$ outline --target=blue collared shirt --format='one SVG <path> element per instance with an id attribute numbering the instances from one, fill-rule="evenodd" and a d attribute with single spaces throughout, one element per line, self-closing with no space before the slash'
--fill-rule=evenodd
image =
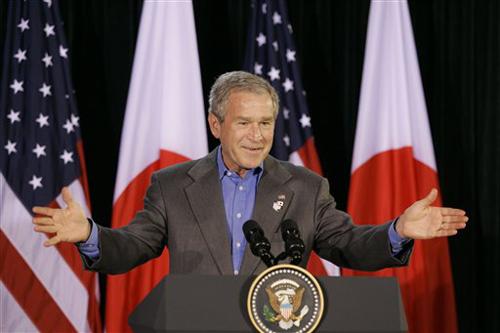
<path id="1" fill-rule="evenodd" d="M 217 162 L 219 177 L 221 184 L 227 224 L 228 224 L 228 232 L 231 245 L 231 250 L 234 274 L 238 274 L 240 269 L 246 245 L 246 241 L 242 229 L 243 224 L 252 217 L 255 204 L 256 193 L 258 184 L 263 172 L 263 164 L 253 169 L 247 171 L 244 177 L 240 177 L 237 173 L 227 169 L 223 161 L 221 147 L 219 145 L 217 155 Z"/>

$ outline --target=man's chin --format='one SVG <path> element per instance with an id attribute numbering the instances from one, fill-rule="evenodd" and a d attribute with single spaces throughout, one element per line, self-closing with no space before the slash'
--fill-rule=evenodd
<path id="1" fill-rule="evenodd" d="M 265 158 L 266 158 L 267 154 L 261 150 L 255 153 L 246 153 L 241 155 L 242 158 L 239 161 L 244 162 L 240 164 L 247 170 L 253 169 L 260 166 Z"/>
<path id="2" fill-rule="evenodd" d="M 259 167 L 262 163 L 263 159 L 254 159 L 251 161 L 245 161 L 247 162 L 243 164 L 244 169 L 249 170 L 255 169 L 255 168 Z"/>

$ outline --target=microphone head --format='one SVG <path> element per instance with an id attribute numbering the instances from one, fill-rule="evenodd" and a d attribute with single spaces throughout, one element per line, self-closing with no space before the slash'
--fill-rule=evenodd
<path id="1" fill-rule="evenodd" d="M 281 229 L 282 237 L 285 243 L 285 254 L 292 259 L 291 263 L 296 265 L 300 263 L 302 259 L 302 255 L 305 250 L 305 246 L 303 241 L 300 236 L 300 232 L 296 223 L 292 219 L 287 219 L 281 223 Z"/>
<path id="2" fill-rule="evenodd" d="M 264 235 L 264 232 L 257 222 L 253 220 L 249 220 L 245 222 L 242 228 L 246 239 L 249 244 L 252 253 L 256 256 L 260 257 L 266 264 L 269 268 L 272 264 L 272 259 L 274 258 L 269 251 L 271 247 L 270 243 Z"/>
<path id="3" fill-rule="evenodd" d="M 281 230 L 283 239 L 287 239 L 290 235 L 300 238 L 300 235 L 298 227 L 295 221 L 291 220 L 292 219 L 287 219 L 281 223 Z"/>
<path id="4" fill-rule="evenodd" d="M 247 242 L 252 243 L 255 241 L 255 237 L 261 237 L 265 234 L 264 233 L 262 229 L 256 221 L 252 220 L 248 220 L 248 221 L 244 223 L 243 227 L 242 227 L 244 235 L 247 241 Z"/>

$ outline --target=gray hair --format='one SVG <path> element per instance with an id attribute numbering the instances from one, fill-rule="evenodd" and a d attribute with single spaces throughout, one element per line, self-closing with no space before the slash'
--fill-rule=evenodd
<path id="1" fill-rule="evenodd" d="M 213 114 L 222 122 L 224 119 L 226 112 L 226 106 L 230 93 L 234 91 L 245 91 L 257 94 L 268 94 L 271 99 L 273 106 L 273 115 L 276 119 L 278 112 L 279 102 L 279 98 L 275 90 L 268 81 L 256 75 L 242 71 L 232 71 L 220 75 L 216 80 L 211 89 L 209 97 L 209 107 L 208 111 Z"/>

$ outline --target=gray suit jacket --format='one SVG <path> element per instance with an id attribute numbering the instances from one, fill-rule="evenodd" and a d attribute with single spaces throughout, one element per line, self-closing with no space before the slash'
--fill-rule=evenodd
<path id="1" fill-rule="evenodd" d="M 230 240 L 216 160 L 216 149 L 204 158 L 166 168 L 155 173 L 144 200 L 144 207 L 129 225 L 119 229 L 99 228 L 100 258 L 93 263 L 83 260 L 88 269 L 112 274 L 123 273 L 148 260 L 160 255 L 167 245 L 170 252 L 170 272 L 176 274 L 203 274 L 226 275 L 233 274 Z M 301 266 L 305 267 L 311 251 L 339 266 L 365 270 L 375 270 L 391 266 L 401 266 L 407 263 L 412 244 L 408 244 L 399 259 L 392 256 L 388 233 L 389 223 L 379 226 L 354 226 L 348 214 L 335 209 L 336 203 L 330 194 L 327 180 L 306 169 L 268 157 L 264 162 L 264 170 L 258 186 L 253 217 L 261 226 L 272 245 L 272 252 L 276 255 L 283 251 L 284 247 L 280 231 L 280 222 L 288 218 L 297 222 L 306 247 L 305 254 Z M 247 244 L 239 274 L 257 274 L 266 268 L 259 258 L 254 257 Z M 284 206 L 278 210 L 273 209 L 273 202 L 283 200 Z"/>

